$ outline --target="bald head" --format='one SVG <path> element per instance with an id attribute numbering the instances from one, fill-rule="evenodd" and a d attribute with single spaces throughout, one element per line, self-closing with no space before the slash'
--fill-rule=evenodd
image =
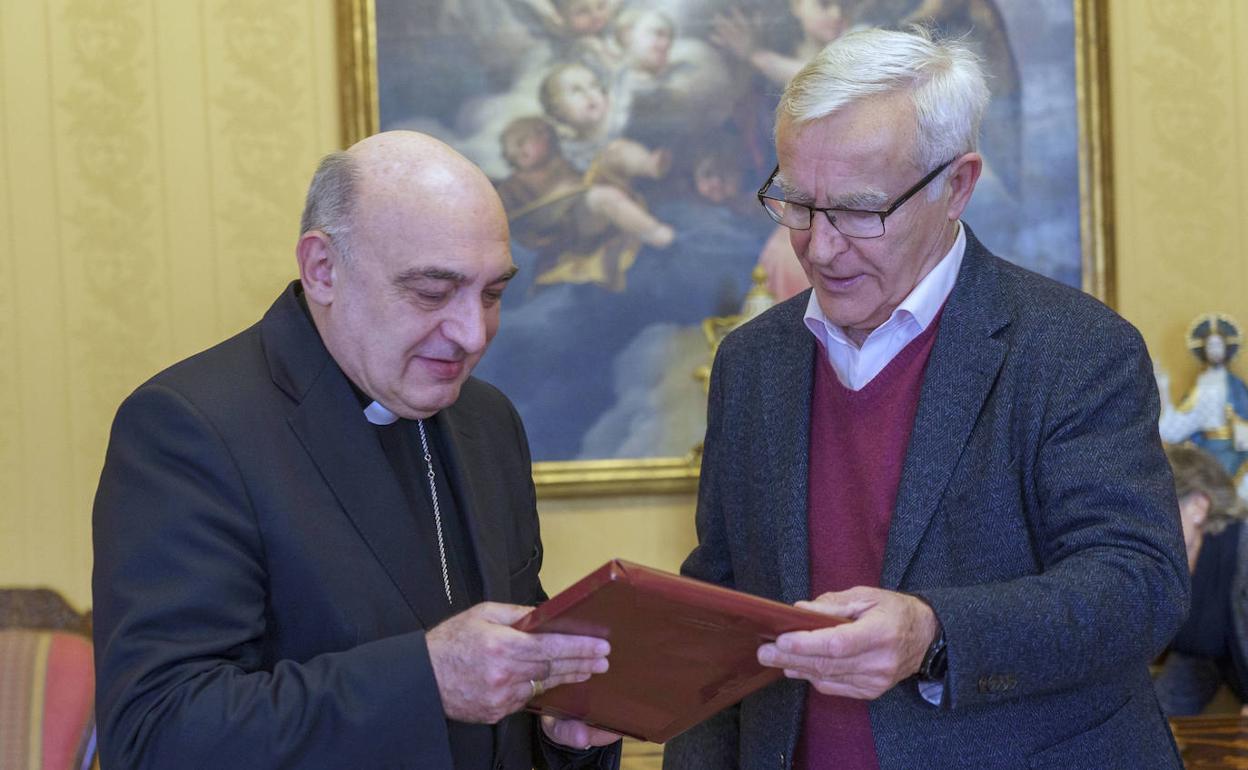
<path id="1" fill-rule="evenodd" d="M 349 256 L 356 237 L 374 237 L 373 227 L 396 217 L 414 219 L 423 227 L 452 231 L 465 225 L 501 228 L 503 239 L 507 237 L 506 217 L 494 187 L 479 168 L 448 145 L 432 137 L 412 131 L 391 131 L 369 136 L 342 152 L 331 153 L 322 160 L 310 185 L 301 223 L 301 235 L 317 229 L 330 237 L 344 257 Z"/>
<path id="2" fill-rule="evenodd" d="M 506 216 L 490 181 L 476 166 L 442 142 L 414 132 L 386 132 L 361 141 L 344 152 L 326 157 L 313 181 L 304 226 L 297 250 L 303 292 L 313 321 L 328 352 L 357 388 L 403 418 L 425 418 L 452 404 L 499 327 L 502 293 L 516 270 L 511 259 Z M 321 212 L 336 210 L 342 214 L 340 221 L 325 221 Z"/>

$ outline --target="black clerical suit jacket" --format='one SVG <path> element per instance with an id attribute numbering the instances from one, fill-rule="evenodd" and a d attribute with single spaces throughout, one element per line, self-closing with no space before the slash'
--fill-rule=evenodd
<path id="1" fill-rule="evenodd" d="M 104 768 L 450 768 L 446 725 L 425 643 L 425 629 L 446 600 L 436 550 L 421 540 L 397 479 L 348 382 L 299 305 L 296 282 L 282 294 L 258 325 L 157 375 L 125 400 L 116 417 L 94 509 L 94 595 L 99 743 Z M 456 403 L 434 416 L 450 457 L 443 458 L 477 561 L 486 600 L 532 605 L 545 598 L 538 577 L 542 554 L 526 438 L 512 404 L 492 386 L 470 378 Z M 492 733 L 495 768 L 531 768 L 537 721 L 524 713 L 507 718 Z"/>

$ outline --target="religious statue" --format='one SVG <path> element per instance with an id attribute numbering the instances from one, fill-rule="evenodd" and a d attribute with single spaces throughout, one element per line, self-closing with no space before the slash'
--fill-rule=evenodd
<path id="1" fill-rule="evenodd" d="M 1192 323 L 1187 336 L 1188 349 L 1202 362 L 1203 368 L 1192 388 L 1177 407 L 1171 403 L 1169 376 L 1159 368 L 1156 373 L 1162 405 L 1159 427 L 1161 438 L 1169 444 L 1189 441 L 1211 453 L 1236 478 L 1240 497 L 1248 498 L 1248 384 L 1227 368 L 1241 346 L 1240 326 L 1226 314 L 1211 313 L 1201 315 Z"/>

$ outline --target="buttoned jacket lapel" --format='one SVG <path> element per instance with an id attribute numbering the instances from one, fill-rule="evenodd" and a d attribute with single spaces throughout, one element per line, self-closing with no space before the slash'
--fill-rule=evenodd
<path id="1" fill-rule="evenodd" d="M 760 443 L 759 464 L 774 484 L 768 491 L 773 505 L 770 521 L 774 523 L 774 541 L 771 546 L 780 569 L 781 601 L 789 603 L 810 598 L 807 516 L 812 369 L 815 344 L 813 335 L 805 329 L 799 309 L 793 324 L 784 324 L 773 342 L 766 347 L 760 368 L 774 385 L 766 388 L 759 401 L 761 413 L 756 436 Z M 793 394 L 778 398 L 777 394 Z"/>
<path id="2" fill-rule="evenodd" d="M 806 302 L 791 300 L 782 312 L 790 315 L 772 327 L 776 333 L 760 347 L 759 372 L 764 372 L 761 389 L 747 396 L 756 402 L 759 412 L 748 442 L 758 443 L 753 461 L 769 484 L 762 492 L 765 502 L 756 502 L 757 510 L 744 512 L 744 516 L 761 515 L 761 526 L 751 527 L 762 552 L 770 551 L 779 574 L 780 601 L 789 604 L 810 598 L 808 512 L 808 490 L 811 393 L 816 342 L 802 320 Z M 792 750 L 800 727 L 806 687 L 787 683 L 764 691 L 776 730 L 772 737 L 777 754 Z"/>
<path id="3" fill-rule="evenodd" d="M 993 336 L 1008 324 L 1009 316 L 998 300 L 997 275 L 987 252 L 968 228 L 966 249 L 957 281 L 945 306 L 925 374 L 886 547 L 881 586 L 892 590 L 900 587 L 945 490 L 1005 358 L 1006 345 Z"/>
<path id="4" fill-rule="evenodd" d="M 446 601 L 440 587 L 440 571 L 426 555 L 429 545 L 422 542 L 401 488 L 375 434 L 375 428 L 366 420 L 348 380 L 333 360 L 299 304 L 292 285 L 266 315 L 260 327 L 273 382 L 295 402 L 287 421 L 319 470 L 330 491 L 384 569 L 423 628 L 432 627 L 431 619 L 444 608 L 435 605 Z M 325 511 L 307 511 L 308 516 L 325 515 Z"/>

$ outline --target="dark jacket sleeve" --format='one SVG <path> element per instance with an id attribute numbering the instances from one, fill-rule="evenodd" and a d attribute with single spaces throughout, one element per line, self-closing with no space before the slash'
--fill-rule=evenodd
<path id="1" fill-rule="evenodd" d="M 1144 666 L 1164 649 L 1186 615 L 1190 589 L 1171 475 L 1157 433 L 1159 399 L 1147 350 L 1137 331 L 1116 317 L 1113 323 L 1067 335 L 1064 353 L 1046 358 L 1060 363 L 1037 377 L 1048 381 L 1041 425 L 1021 458 L 1030 487 L 1026 509 L 1038 571 L 1009 581 L 915 590 L 935 609 L 945 631 L 949 663 L 944 704 L 955 708 L 1065 690 L 1109 680 L 1126 667 Z M 977 499 L 970 504 L 1000 506 L 1003 521 L 1013 516 L 1019 495 Z"/>
<path id="2" fill-rule="evenodd" d="M 103 768 L 238 767 L 342 768 L 395 766 L 442 767 L 451 763 L 445 725 L 422 631 L 377 640 L 298 663 L 286 659 L 265 666 L 266 640 L 281 632 L 267 615 L 264 543 L 248 492 L 229 448 L 200 411 L 174 390 L 148 384 L 124 402 L 115 421 L 94 508 L 94 594 L 99 740 Z"/>

